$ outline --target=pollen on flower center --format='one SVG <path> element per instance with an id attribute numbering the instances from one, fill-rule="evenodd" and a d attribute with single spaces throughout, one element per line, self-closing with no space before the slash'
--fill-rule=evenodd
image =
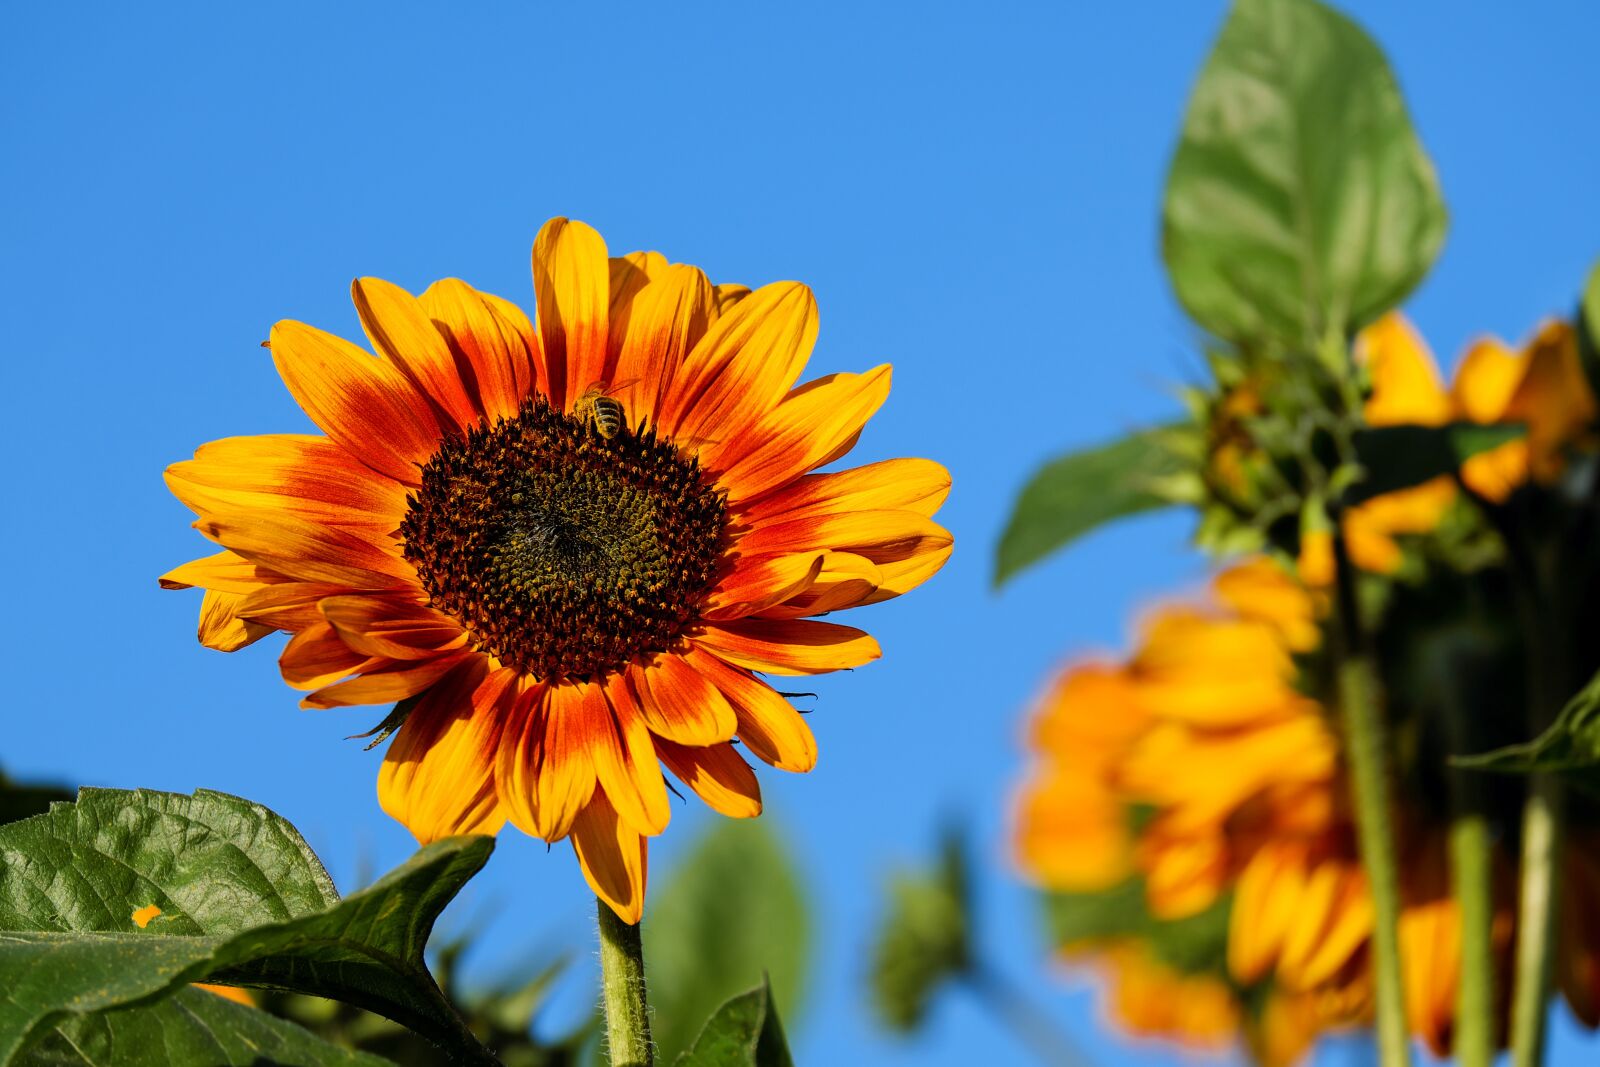
<path id="1" fill-rule="evenodd" d="M 691 621 L 715 576 L 724 526 L 725 498 L 702 479 L 698 465 L 647 430 L 603 438 L 589 421 L 562 414 L 541 398 L 527 401 L 515 417 L 446 441 L 423 468 L 420 490 L 412 495 L 401 529 L 405 558 L 414 565 L 433 605 L 459 619 L 482 647 L 508 665 L 545 680 L 589 679 L 619 668 L 638 657 L 670 648 Z"/>

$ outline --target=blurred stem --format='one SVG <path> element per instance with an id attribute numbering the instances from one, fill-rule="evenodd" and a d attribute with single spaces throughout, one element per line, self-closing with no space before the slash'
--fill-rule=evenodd
<path id="1" fill-rule="evenodd" d="M 980 966 L 965 973 L 965 980 L 977 999 L 987 1007 L 1047 1064 L 1086 1067 L 1089 1061 L 1052 1019 L 998 973 Z"/>
<path id="2" fill-rule="evenodd" d="M 1523 813 L 1521 871 L 1510 1039 L 1513 1067 L 1538 1067 L 1543 1061 L 1545 1031 L 1552 980 L 1556 912 L 1559 907 L 1559 859 L 1564 835 L 1562 786 L 1556 776 L 1538 772 L 1530 777 Z M 1530 736 L 1537 736 L 1554 719 L 1567 695 L 1566 665 L 1562 642 L 1564 637 L 1542 592 L 1545 587 L 1535 562 L 1528 560 L 1517 580 L 1518 604 L 1529 649 L 1527 658 Z"/>
<path id="3" fill-rule="evenodd" d="M 1453 890 L 1460 907 L 1461 971 L 1457 993 L 1454 1053 L 1459 1067 L 1491 1067 L 1495 1056 L 1493 920 L 1491 838 L 1483 807 L 1481 785 L 1470 772 L 1456 771 L 1452 774 L 1453 811 L 1450 838 Z"/>
<path id="4" fill-rule="evenodd" d="M 1333 542 L 1341 636 L 1337 678 L 1340 713 L 1347 745 L 1361 859 L 1371 885 L 1375 914 L 1373 938 L 1377 1009 L 1377 1042 L 1383 1067 L 1410 1067 L 1410 1054 L 1405 1013 L 1398 930 L 1400 898 L 1387 761 L 1388 744 L 1375 663 L 1363 633 L 1356 596 L 1355 579 L 1338 514 L 1333 516 Z"/>
<path id="5" fill-rule="evenodd" d="M 604 1006 L 607 1029 L 607 1049 L 611 1067 L 650 1067 L 653 1061 L 640 926 L 623 922 L 604 901 L 597 899 L 597 906 Z"/>

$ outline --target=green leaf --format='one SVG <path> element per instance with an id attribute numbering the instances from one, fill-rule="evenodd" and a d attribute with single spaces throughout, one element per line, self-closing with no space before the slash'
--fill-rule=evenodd
<path id="1" fill-rule="evenodd" d="M 50 1033 L 26 1056 L 30 1067 L 259 1067 L 394 1067 L 389 1060 L 329 1043 L 296 1025 L 198 989 L 185 989 L 162 1001 L 142 1008 L 71 1017 Z"/>
<path id="2" fill-rule="evenodd" d="M 653 1012 L 652 1031 L 662 1062 L 668 1062 L 691 1043 L 701 1022 L 730 996 L 750 989 L 767 974 L 784 1015 L 794 1019 L 803 990 L 808 964 L 810 918 L 802 885 L 778 837 L 766 820 L 719 820 L 683 858 L 664 886 L 652 892 L 651 911 L 642 928 Z"/>
<path id="3" fill-rule="evenodd" d="M 1400 91 L 1379 47 L 1355 23 L 1316 0 L 1238 0 L 1195 86 L 1169 176 L 1164 213 L 1164 255 L 1177 296 L 1196 321 L 1212 334 L 1246 348 L 1314 352 L 1327 338 L 1341 338 L 1399 303 L 1422 279 L 1438 252 L 1448 223 L 1432 165 L 1413 130 Z"/>
<path id="4" fill-rule="evenodd" d="M 1413 487 L 1456 471 L 1469 458 L 1523 436 L 1526 428 L 1518 424 L 1485 425 L 1461 422 L 1441 426 L 1399 425 L 1367 428 L 1355 432 L 1353 440 L 1358 461 L 1364 472 L 1364 477 L 1344 492 L 1343 501 L 1348 507 L 1377 496 Z"/>
<path id="5" fill-rule="evenodd" d="M 1578 316 L 1578 342 L 1581 364 L 1591 391 L 1600 397 L 1600 261 L 1596 262 L 1590 273 L 1580 301 Z"/>
<path id="6" fill-rule="evenodd" d="M 1162 441 L 1169 428 L 1156 428 L 1136 433 L 1112 443 L 1069 454 L 1051 461 L 1033 475 L 1018 497 L 997 551 L 995 581 L 997 587 L 1023 569 L 1106 522 L 1170 504 L 1171 500 L 1157 491 L 1157 482 L 1183 470 L 1182 460 Z"/>
<path id="7" fill-rule="evenodd" d="M 1094 893 L 1049 893 L 1045 898 L 1047 919 L 1053 944 L 1061 945 L 1104 940 L 1136 940 L 1146 945 L 1159 960 L 1184 973 L 1220 970 L 1226 958 L 1226 942 L 1231 900 L 1225 897 L 1194 916 L 1176 920 L 1161 919 L 1149 913 L 1143 879 L 1131 878 L 1108 890 Z"/>
<path id="8" fill-rule="evenodd" d="M 769 985 L 764 979 L 761 985 L 726 1001 L 705 1024 L 692 1047 L 676 1058 L 675 1067 L 793 1067 L 793 1062 Z"/>
<path id="9" fill-rule="evenodd" d="M 53 802 L 71 800 L 71 792 L 53 785 L 15 783 L 4 772 L 0 770 L 0 825 L 46 812 Z"/>
<path id="10" fill-rule="evenodd" d="M 970 875 L 963 836 L 953 828 L 946 833 L 940 863 L 933 871 L 900 873 L 890 887 L 890 908 L 880 927 L 872 952 L 871 987 L 876 1014 L 890 1029 L 905 1033 L 915 1030 L 926 1017 L 934 994 L 947 982 L 972 971 Z"/>
<path id="11" fill-rule="evenodd" d="M 1462 767 L 1493 772 L 1523 774 L 1538 772 L 1555 772 L 1581 788 L 1600 795 L 1600 674 L 1596 674 L 1584 688 L 1570 700 L 1547 730 L 1533 741 L 1505 747 L 1481 755 L 1456 757 L 1450 762 Z"/>
<path id="12" fill-rule="evenodd" d="M 432 844 L 371 886 L 341 901 L 318 860 L 292 826 L 259 804 L 205 790 L 190 796 L 158 792 L 85 789 L 75 804 L 57 804 L 45 815 L 0 827 L 0 987 L 10 992 L 0 1003 L 0 1063 L 50 1027 L 72 1016 L 147 1003 L 200 980 L 292 990 L 340 1000 L 392 1018 L 469 1059 L 492 1063 L 440 993 L 423 963 L 423 950 L 437 914 L 488 858 L 490 838 L 456 838 Z"/>

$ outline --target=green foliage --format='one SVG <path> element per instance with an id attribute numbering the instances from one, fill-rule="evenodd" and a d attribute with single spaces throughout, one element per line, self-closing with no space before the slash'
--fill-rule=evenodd
<path id="1" fill-rule="evenodd" d="M 973 967 L 968 862 L 962 840 L 953 833 L 946 836 L 941 863 L 933 872 L 899 875 L 891 886 L 891 907 L 873 951 L 872 988 L 877 1015 L 893 1030 L 908 1032 L 922 1024 L 934 993 L 947 981 L 969 973 Z"/>
<path id="2" fill-rule="evenodd" d="M 1050 893 L 1045 896 L 1046 914 L 1053 944 L 1068 945 L 1104 941 L 1136 940 L 1147 946 L 1159 960 L 1184 973 L 1220 970 L 1225 959 L 1227 933 L 1231 903 L 1226 897 L 1194 916 L 1176 920 L 1160 919 L 1149 912 L 1143 880 L 1134 877 L 1108 890 L 1094 893 Z"/>
<path id="3" fill-rule="evenodd" d="M 1480 755 L 1456 758 L 1452 762 L 1461 767 L 1486 771 L 1521 774 L 1540 772 L 1557 772 L 1577 786 L 1600 795 L 1600 674 L 1596 674 L 1586 686 L 1567 703 L 1550 727 L 1531 742 L 1508 746 Z"/>
<path id="4" fill-rule="evenodd" d="M 1142 431 L 1103 446 L 1072 453 L 1051 461 L 1033 475 L 1016 502 L 997 552 L 995 582 L 999 586 L 1022 569 L 1107 522 L 1172 503 L 1171 497 L 1162 493 L 1160 483 L 1184 470 L 1184 464 L 1164 440 L 1168 427 Z"/>
<path id="5" fill-rule="evenodd" d="M 1353 22 L 1315 0 L 1238 0 L 1195 86 L 1169 176 L 1164 213 L 1164 254 L 1177 295 L 1194 319 L 1213 334 L 1248 350 L 1315 352 L 1328 338 L 1341 338 L 1400 302 L 1425 275 L 1442 242 L 1447 220 L 1432 165 L 1414 132 L 1393 75 L 1377 45 Z"/>
<path id="6" fill-rule="evenodd" d="M 1353 505 L 1380 495 L 1414 487 L 1457 470 L 1471 457 L 1523 436 L 1524 427 L 1513 424 L 1488 425 L 1460 422 L 1440 426 L 1394 425 L 1361 429 L 1352 434 L 1352 442 L 1364 476 L 1347 489 L 1343 496 L 1344 504 Z"/>
<path id="7" fill-rule="evenodd" d="M 56 803 L 47 814 L 0 827 L 0 986 L 10 993 L 0 1005 L 0 1064 L 46 1031 L 84 1015 L 145 1005 L 200 980 L 292 990 L 340 999 L 400 1021 L 469 1060 L 492 1063 L 492 1057 L 469 1035 L 427 971 L 421 956 L 436 916 L 485 861 L 493 846 L 489 838 L 457 838 L 433 844 L 368 888 L 341 901 L 319 861 L 292 826 L 259 804 L 205 790 L 190 796 L 158 792 L 85 789 L 74 804 Z"/>
<path id="8" fill-rule="evenodd" d="M 692 1046 L 675 1060 L 675 1067 L 794 1067 L 769 983 L 764 978 L 761 985 L 726 1001 L 704 1025 Z"/>
<path id="9" fill-rule="evenodd" d="M 652 893 L 650 914 L 642 927 L 652 1010 L 652 1033 L 662 1062 L 669 1062 L 691 1043 L 701 1022 L 731 996 L 748 990 L 767 974 L 784 1015 L 794 1019 L 807 975 L 810 919 L 799 878 L 776 835 L 765 820 L 720 820 L 680 862 L 672 877 Z"/>
<path id="10" fill-rule="evenodd" d="M 1577 319 L 1578 342 L 1582 367 L 1591 390 L 1600 397 L 1600 261 L 1591 270 L 1580 301 Z"/>
<path id="11" fill-rule="evenodd" d="M 57 786 L 32 783 L 18 783 L 11 780 L 4 772 L 0 770 L 0 825 L 46 812 L 53 802 L 71 800 L 71 792 Z"/>
<path id="12" fill-rule="evenodd" d="M 336 1046 L 290 1023 L 207 992 L 193 988 L 180 990 L 166 999 L 135 1009 L 69 1017 L 48 1033 L 39 1044 L 26 1053 L 28 1067 L 129 1067 L 135 1065 L 174 1067 L 388 1067 L 388 1061 L 370 1054 Z"/>

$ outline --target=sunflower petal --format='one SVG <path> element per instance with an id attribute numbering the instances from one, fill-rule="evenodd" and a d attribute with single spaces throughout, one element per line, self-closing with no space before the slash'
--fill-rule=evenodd
<path id="1" fill-rule="evenodd" d="M 245 598 L 243 594 L 207 590 L 202 601 L 198 630 L 199 641 L 203 646 L 225 652 L 236 651 L 276 631 L 273 627 L 242 619 L 238 616 L 238 608 Z"/>
<path id="2" fill-rule="evenodd" d="M 322 622 L 308 627 L 295 634 L 286 645 L 279 659 L 280 671 L 285 682 L 294 689 L 314 690 L 345 677 L 369 663 L 369 657 L 350 648 L 338 636 L 330 624 Z"/>
<path id="3" fill-rule="evenodd" d="M 501 747 L 496 769 L 497 788 L 513 822 L 525 832 L 552 842 L 570 833 L 574 822 L 595 791 L 595 769 L 590 752 L 592 730 L 608 725 L 598 716 L 610 717 L 599 687 L 584 683 L 575 685 L 536 686 L 523 695 L 515 717 L 521 721 Z"/>
<path id="4" fill-rule="evenodd" d="M 732 738 L 737 728 L 737 720 L 732 709 L 717 687 L 676 654 L 665 653 L 643 666 L 635 666 L 628 673 L 638 705 L 649 728 L 656 735 L 687 745 L 707 745 Z"/>
<path id="5" fill-rule="evenodd" d="M 714 811 L 732 818 L 748 818 L 758 816 L 762 809 L 759 784 L 752 770 L 729 743 L 700 747 L 683 746 L 663 739 L 656 743 L 660 758 L 677 777 L 697 793 Z"/>
<path id="6" fill-rule="evenodd" d="M 766 682 L 699 649 L 692 649 L 684 655 L 689 664 L 714 683 L 735 712 L 739 740 L 757 757 L 779 769 L 801 774 L 815 767 L 818 751 L 814 735 L 802 716 Z"/>
<path id="7" fill-rule="evenodd" d="M 422 603 L 416 593 L 336 596 L 322 599 L 317 607 L 346 644 L 365 655 L 403 661 L 431 658 L 443 650 L 465 646 L 469 636 L 460 623 Z"/>
<path id="8" fill-rule="evenodd" d="M 288 319 L 272 326 L 269 343 L 275 365 L 289 390 L 309 417 L 336 442 L 367 466 L 408 486 L 418 486 L 420 466 L 433 454 L 444 433 L 431 402 L 398 368 L 333 335 Z"/>
<path id="9" fill-rule="evenodd" d="M 604 685 L 611 708 L 612 726 L 611 731 L 595 731 L 591 752 L 595 764 L 597 781 L 624 820 L 638 832 L 647 836 L 660 833 L 670 820 L 670 807 L 665 782 L 659 766 L 654 740 L 647 723 L 624 677 L 613 673 Z"/>
<path id="10" fill-rule="evenodd" d="M 467 430 L 482 421 L 482 413 L 468 391 L 455 357 L 446 341 L 418 300 L 410 293 L 387 281 L 370 277 L 356 280 L 352 285 L 352 297 L 365 332 L 375 350 L 397 367 L 441 412 L 451 426 Z"/>
<path id="11" fill-rule="evenodd" d="M 786 601 L 810 588 L 821 573 L 824 563 L 824 553 L 794 553 L 790 554 L 740 558 L 709 593 L 701 614 L 704 618 L 716 621 L 745 617 Z"/>
<path id="12" fill-rule="evenodd" d="M 927 459 L 901 458 L 881 461 L 842 471 L 807 475 L 749 506 L 745 518 L 753 526 L 822 514 L 861 511 L 906 510 L 931 518 L 947 498 L 952 480 L 944 466 Z"/>
<path id="13" fill-rule="evenodd" d="M 486 294 L 457 279 L 444 279 L 431 285 L 419 298 L 423 309 L 462 363 L 470 369 L 479 406 L 488 421 L 515 416 L 522 402 L 541 388 L 543 356 L 538 338 L 525 316 L 509 317 L 501 309 L 506 302 Z"/>
<path id="14" fill-rule="evenodd" d="M 571 837 L 575 853 L 590 889 L 626 923 L 637 924 L 642 916 L 647 874 L 647 841 L 621 819 L 603 791 L 596 791 L 573 825 Z"/>
<path id="15" fill-rule="evenodd" d="M 621 318 L 614 298 L 611 325 L 617 349 L 614 377 L 617 394 L 634 426 L 659 422 L 664 391 L 682 375 L 681 367 L 690 350 L 703 338 L 714 314 L 711 287 L 704 274 L 694 267 L 680 264 L 661 267 L 658 275 L 635 293 Z"/>
<path id="16" fill-rule="evenodd" d="M 694 440 L 717 442 L 737 440 L 780 403 L 798 378 L 814 346 L 818 327 L 816 302 L 808 288 L 796 282 L 780 282 L 763 287 L 720 316 L 685 359 L 683 367 L 664 398 L 661 425 L 666 433 Z M 717 455 L 717 444 L 711 444 L 710 455 Z"/>
<path id="17" fill-rule="evenodd" d="M 880 647 L 871 636 L 855 628 L 813 620 L 778 620 L 749 618 L 721 623 L 708 623 L 693 639 L 695 644 L 728 662 L 747 669 L 781 675 L 806 675 L 859 667 L 880 657 Z"/>
<path id="18" fill-rule="evenodd" d="M 378 797 L 383 809 L 413 832 L 420 844 L 459 834 L 495 834 L 507 820 L 495 790 L 493 771 L 500 735 L 514 689 L 515 672 L 505 669 L 490 671 L 485 657 L 474 657 L 460 665 L 425 694 L 415 706 L 388 749 L 378 776 Z"/>
<path id="19" fill-rule="evenodd" d="M 558 217 L 550 220 L 541 230 L 533 246 L 532 264 L 538 311 L 538 328 L 542 338 L 552 404 L 563 411 L 589 384 L 608 380 L 606 363 L 609 308 L 609 266 L 605 242 L 595 230 L 581 222 Z"/>
<path id="20" fill-rule="evenodd" d="M 891 373 L 887 364 L 863 374 L 838 374 L 819 379 L 795 390 L 753 428 L 732 441 L 720 442 L 714 455 L 703 453 L 707 468 L 721 475 L 719 481 L 727 487 L 731 506 L 754 500 L 847 451 L 863 426 L 888 397 Z"/>
<path id="21" fill-rule="evenodd" d="M 393 663 L 366 670 L 359 677 L 347 679 L 311 693 L 301 700 L 301 708 L 318 709 L 395 702 L 424 692 L 463 660 L 478 655 L 464 648 L 437 654 L 431 658 Z"/>

